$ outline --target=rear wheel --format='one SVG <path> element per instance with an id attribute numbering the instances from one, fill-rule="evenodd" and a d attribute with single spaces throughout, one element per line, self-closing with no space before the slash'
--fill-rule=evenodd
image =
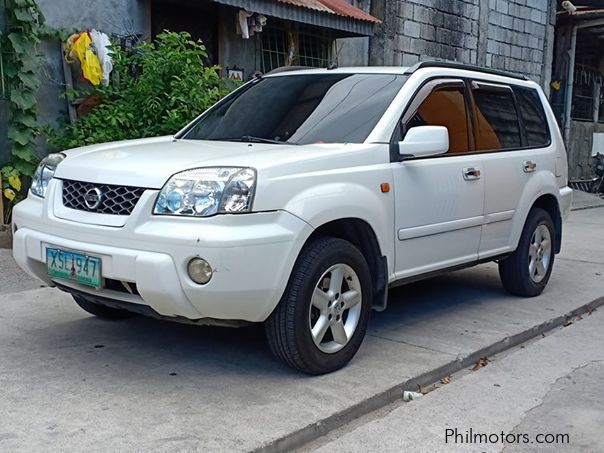
<path id="1" fill-rule="evenodd" d="M 555 229 L 551 217 L 547 211 L 539 208 L 534 208 L 529 215 L 524 228 L 516 251 L 507 258 L 499 263 L 499 271 L 504 288 L 512 294 L 525 297 L 532 297 L 541 294 L 548 282 L 553 268 L 555 253 L 554 245 Z"/>
<path id="2" fill-rule="evenodd" d="M 285 292 L 278 306 L 266 322 L 265 327 L 270 347 L 275 356 L 293 368 L 312 374 L 322 374 L 337 370 L 347 364 L 356 353 L 364 338 L 370 314 L 373 289 L 369 269 L 364 257 L 354 245 L 341 239 L 325 237 L 313 241 L 303 249 L 294 267 Z"/>
<path id="3" fill-rule="evenodd" d="M 71 294 L 78 306 L 87 312 L 102 319 L 115 320 L 129 318 L 137 315 L 136 314 L 126 310 L 114 308 L 92 302 L 83 296 L 74 294 Z"/>

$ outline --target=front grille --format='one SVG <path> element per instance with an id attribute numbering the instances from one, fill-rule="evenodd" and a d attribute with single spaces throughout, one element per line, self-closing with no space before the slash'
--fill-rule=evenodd
<path id="1" fill-rule="evenodd" d="M 64 206 L 72 209 L 103 214 L 122 215 L 130 215 L 145 190 L 144 188 L 89 183 L 85 182 L 69 180 L 63 180 L 63 185 L 62 198 Z M 85 198 L 87 194 L 100 195 L 98 203 L 87 203 Z"/>

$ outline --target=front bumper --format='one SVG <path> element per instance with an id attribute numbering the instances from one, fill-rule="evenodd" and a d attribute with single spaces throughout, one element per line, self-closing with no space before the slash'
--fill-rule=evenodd
<path id="1" fill-rule="evenodd" d="M 52 180 L 45 200 L 31 195 L 13 210 L 14 235 L 13 254 L 18 264 L 30 274 L 52 285 L 46 273 L 46 248 L 50 246 L 82 252 L 101 258 L 103 278 L 136 284 L 138 295 L 105 288 L 98 290 L 64 280 L 56 282 L 77 290 L 116 300 L 147 305 L 162 316 L 183 317 L 193 320 L 207 318 L 256 322 L 265 320 L 279 302 L 298 254 L 312 230 L 307 223 L 284 211 L 279 211 L 239 215 L 221 215 L 209 218 L 191 218 L 152 216 L 151 211 L 158 191 L 146 191 L 132 213 L 121 227 L 95 225 L 92 218 L 87 218 L 87 224 L 54 216 L 55 195 L 60 192 L 60 181 Z M 205 285 L 198 285 L 189 279 L 186 269 L 187 264 L 194 256 L 200 256 L 211 264 L 214 271 L 212 279 Z"/>

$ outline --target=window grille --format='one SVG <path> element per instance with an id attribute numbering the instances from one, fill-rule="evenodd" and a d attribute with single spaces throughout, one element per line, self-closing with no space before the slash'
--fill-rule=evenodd
<path id="1" fill-rule="evenodd" d="M 327 67 L 331 59 L 334 37 L 331 30 L 299 24 L 289 24 L 283 23 L 279 24 L 266 26 L 260 34 L 260 46 L 261 70 L 265 73 L 284 65 L 319 67 Z M 292 59 L 289 58 L 289 49 L 293 46 L 294 50 Z"/>

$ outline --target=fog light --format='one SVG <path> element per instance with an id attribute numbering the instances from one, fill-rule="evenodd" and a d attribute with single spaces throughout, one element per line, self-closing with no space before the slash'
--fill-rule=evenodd
<path id="1" fill-rule="evenodd" d="M 200 258 L 194 258 L 189 261 L 187 269 L 189 277 L 196 283 L 201 284 L 205 284 L 209 282 L 212 277 L 213 272 L 210 264 L 206 261 Z"/>

